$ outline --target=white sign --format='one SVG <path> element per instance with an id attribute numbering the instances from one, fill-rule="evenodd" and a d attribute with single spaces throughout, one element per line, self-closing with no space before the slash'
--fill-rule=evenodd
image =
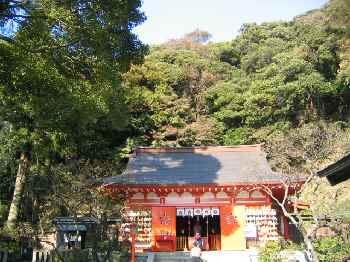
<path id="1" fill-rule="evenodd" d="M 256 225 L 252 224 L 247 224 L 245 227 L 244 231 L 246 239 L 247 238 L 256 238 L 257 236 L 257 230 Z"/>

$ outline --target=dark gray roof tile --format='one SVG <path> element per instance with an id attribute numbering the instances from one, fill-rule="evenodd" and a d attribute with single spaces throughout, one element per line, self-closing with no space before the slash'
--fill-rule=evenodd
<path id="1" fill-rule="evenodd" d="M 163 149 L 159 150 L 143 148 L 137 152 L 135 156 L 130 159 L 127 169 L 122 175 L 106 178 L 104 184 L 169 184 L 175 185 L 184 184 L 227 184 L 250 183 L 270 183 L 279 181 L 278 175 L 272 171 L 267 162 L 265 154 L 260 150 L 260 146 L 242 146 L 240 147 L 215 147 L 195 148 Z"/>

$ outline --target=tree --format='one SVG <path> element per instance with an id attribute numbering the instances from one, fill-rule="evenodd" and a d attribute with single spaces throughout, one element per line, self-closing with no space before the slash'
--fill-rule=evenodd
<path id="1" fill-rule="evenodd" d="M 309 233 L 308 226 L 302 219 L 301 214 L 294 205 L 290 205 L 291 201 L 295 203 L 299 200 L 307 200 L 310 198 L 304 196 L 310 191 L 310 197 L 318 199 L 320 205 L 326 205 L 321 200 L 324 196 L 314 187 L 317 180 L 314 173 L 319 170 L 321 166 L 331 162 L 343 151 L 344 146 L 350 142 L 350 138 L 347 132 L 335 125 L 322 122 L 318 124 L 309 124 L 284 134 L 283 133 L 267 140 L 266 149 L 268 153 L 269 161 L 273 168 L 281 174 L 281 182 L 283 185 L 283 195 L 277 198 L 272 188 L 263 185 L 258 187 L 269 195 L 282 211 L 285 216 L 296 226 L 303 236 L 307 248 L 311 253 L 314 261 L 318 261 L 317 256 L 312 243 L 313 238 Z M 304 181 L 302 187 L 298 188 L 295 184 L 299 181 Z M 309 201 L 311 212 L 316 207 Z M 312 212 L 314 221 L 316 221 L 317 212 Z M 288 194 L 293 193 L 295 195 L 291 198 Z"/>
<path id="2" fill-rule="evenodd" d="M 131 70 L 124 75 L 124 81 L 128 95 L 129 106 L 132 116 L 131 133 L 139 138 L 146 138 L 147 141 L 140 139 L 145 143 L 156 145 L 198 145 L 202 142 L 206 144 L 220 143 L 219 134 L 222 128 L 216 121 L 203 117 L 206 113 L 206 105 L 205 94 L 209 87 L 221 79 L 225 78 L 229 73 L 227 65 L 223 65 L 209 56 L 211 50 L 208 45 L 206 55 L 199 51 L 194 49 L 189 50 L 184 47 L 175 47 L 171 45 L 165 44 L 159 47 L 154 47 L 146 58 L 144 64 L 132 66 Z M 210 135 L 210 127 L 218 129 Z"/>
<path id="3" fill-rule="evenodd" d="M 121 1 L 108 3 L 103 1 L 80 1 L 40 1 L 34 3 L 27 1 L 17 4 L 13 1 L 7 1 L 4 10 L 3 26 L 10 20 L 16 19 L 18 26 L 9 37 L 2 38 L 0 45 L 1 59 L 0 63 L 1 71 L 0 95 L 1 99 L 0 110 L 0 118 L 11 125 L 19 144 L 20 159 L 13 198 L 8 217 L 8 227 L 13 228 L 17 220 L 20 202 L 26 175 L 30 169 L 31 160 L 45 158 L 52 160 L 86 154 L 92 156 L 91 147 L 81 145 L 92 142 L 97 145 L 100 141 L 99 133 L 109 129 L 116 131 L 125 125 L 122 93 L 120 89 L 120 73 L 126 70 L 131 62 L 139 62 L 145 49 L 135 35 L 131 33 L 132 28 L 144 20 L 143 14 L 139 12 L 140 1 Z M 95 156 L 101 152 L 94 152 Z M 101 131 L 101 127 L 107 128 Z"/>
<path id="4" fill-rule="evenodd" d="M 208 42 L 211 39 L 212 35 L 208 32 L 197 29 L 192 32 L 188 33 L 181 37 L 176 39 L 171 39 L 164 44 L 163 44 L 165 47 L 169 47 L 173 49 L 186 50 L 193 50 L 204 55 L 207 55 L 206 51 L 208 51 L 206 47 Z"/>
<path id="5" fill-rule="evenodd" d="M 191 41 L 195 43 L 203 44 L 209 41 L 212 36 L 209 32 L 197 29 L 192 32 L 185 34 L 184 39 Z"/>
<path id="6" fill-rule="evenodd" d="M 331 22 L 335 22 L 337 26 L 339 26 L 347 28 L 347 31 L 350 27 L 350 14 L 349 16 L 350 9 L 350 5 L 349 1 L 345 0 L 330 0 L 326 9 L 326 13 Z"/>

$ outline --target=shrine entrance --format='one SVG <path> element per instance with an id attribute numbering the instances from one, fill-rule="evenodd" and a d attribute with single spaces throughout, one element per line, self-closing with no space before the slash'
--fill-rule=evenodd
<path id="1" fill-rule="evenodd" d="M 176 224 L 176 249 L 180 251 L 186 250 L 190 250 L 192 246 L 196 232 L 199 232 L 201 234 L 203 241 L 203 250 L 220 250 L 220 236 L 221 232 L 220 227 L 220 219 L 219 208 L 186 208 L 184 209 L 177 209 Z"/>

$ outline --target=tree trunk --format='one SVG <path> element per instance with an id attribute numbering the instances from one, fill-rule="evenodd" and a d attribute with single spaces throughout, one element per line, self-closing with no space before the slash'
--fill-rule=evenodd
<path id="1" fill-rule="evenodd" d="M 20 160 L 16 177 L 15 187 L 14 189 L 13 198 L 11 204 L 7 221 L 6 225 L 7 223 L 8 228 L 13 229 L 15 226 L 17 221 L 23 190 L 25 183 L 25 179 L 27 171 L 29 167 L 29 158 L 27 153 L 23 152 L 22 151 L 20 158 Z"/>
<path id="2" fill-rule="evenodd" d="M 313 246 L 312 240 L 310 239 L 304 226 L 302 220 L 299 216 L 299 220 L 296 220 L 293 216 L 287 209 L 285 205 L 288 195 L 288 188 L 290 187 L 285 188 L 283 201 L 279 201 L 273 194 L 273 193 L 269 188 L 265 187 L 263 187 L 263 189 L 275 202 L 281 209 L 284 215 L 285 216 L 294 224 L 302 235 L 303 237 L 304 242 L 306 246 L 306 250 L 308 253 L 308 258 L 310 254 L 311 256 L 311 261 L 314 262 L 319 262 L 318 256 Z"/>
<path id="3" fill-rule="evenodd" d="M 287 209 L 282 208 L 282 210 L 284 213 L 284 215 L 288 217 L 290 221 L 294 224 L 302 235 L 303 239 L 304 242 L 306 246 L 307 252 L 311 253 L 311 261 L 314 262 L 319 262 L 318 256 L 313 246 L 312 240 L 308 235 L 306 230 L 301 219 L 299 219 L 299 222 L 295 220 L 296 219 L 285 210 Z"/>
<path id="4" fill-rule="evenodd" d="M 312 237 L 310 238 L 305 228 L 301 223 L 298 228 L 302 235 L 304 240 L 304 242 L 306 245 L 307 250 L 311 253 L 312 261 L 313 262 L 319 262 L 318 256 L 313 246 L 312 239 Z"/>

